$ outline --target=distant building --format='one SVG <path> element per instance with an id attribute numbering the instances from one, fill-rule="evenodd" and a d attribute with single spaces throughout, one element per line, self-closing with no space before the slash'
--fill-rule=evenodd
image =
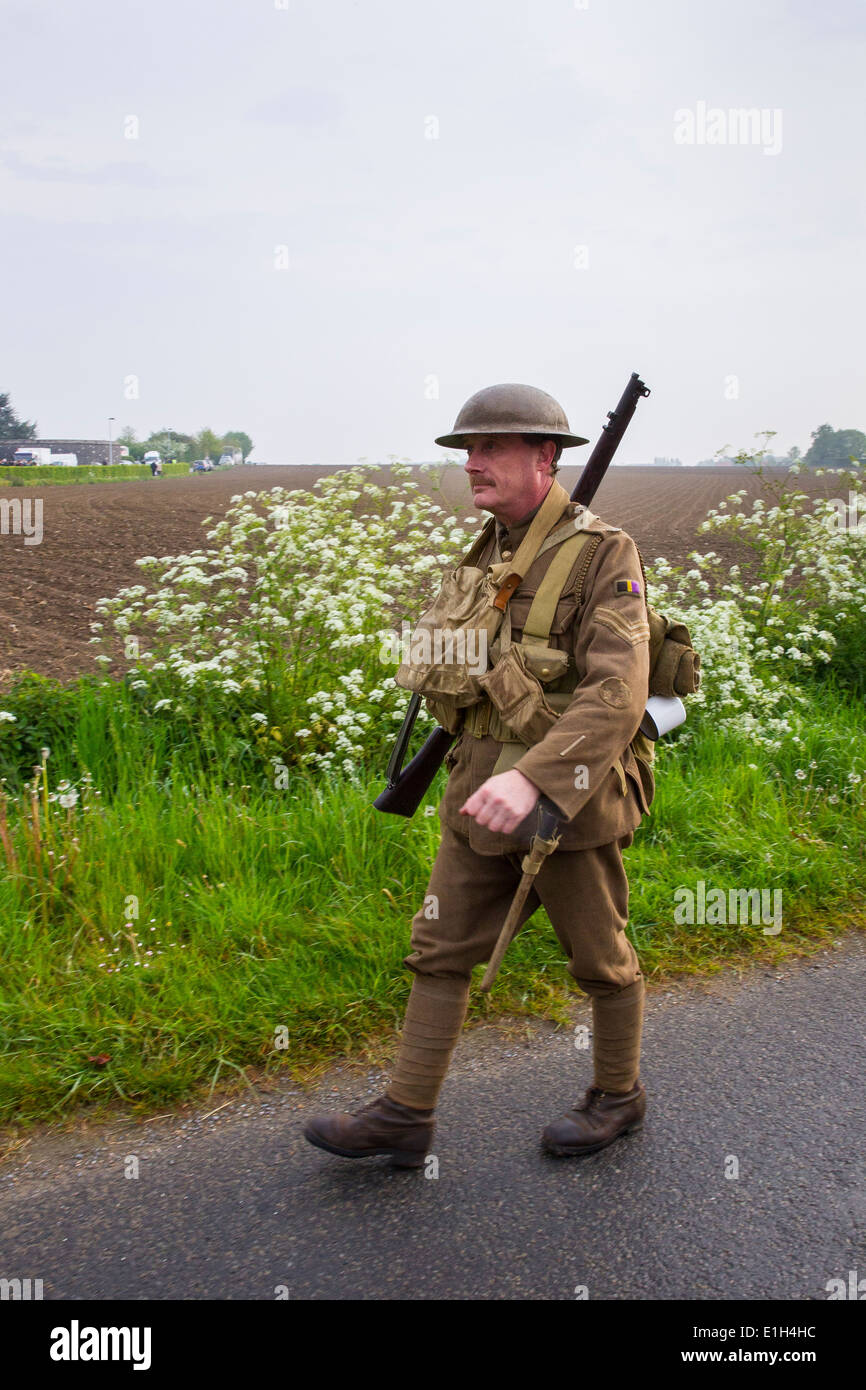
<path id="1" fill-rule="evenodd" d="M 109 460 L 109 440 L 75 440 L 39 439 L 37 440 L 0 440 L 0 459 L 11 459 L 18 448 L 50 448 L 52 454 L 62 454 L 73 453 L 78 456 L 78 466 L 97 465 Z M 110 446 L 114 463 L 127 458 L 129 453 L 128 447 L 115 439 Z"/>

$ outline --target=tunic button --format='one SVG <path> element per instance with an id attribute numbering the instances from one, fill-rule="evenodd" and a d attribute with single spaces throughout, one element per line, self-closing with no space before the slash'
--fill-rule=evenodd
<path id="1" fill-rule="evenodd" d="M 513 552 L 509 549 L 503 549 L 501 552 L 502 557 L 504 560 L 508 560 L 512 558 Z"/>

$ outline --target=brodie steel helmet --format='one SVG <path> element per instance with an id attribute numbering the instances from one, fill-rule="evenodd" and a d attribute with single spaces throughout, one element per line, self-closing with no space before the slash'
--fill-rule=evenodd
<path id="1" fill-rule="evenodd" d="M 466 448 L 465 439 L 470 435 L 510 433 L 538 435 L 553 439 L 564 448 L 588 443 L 586 438 L 572 434 L 564 410 L 554 398 L 542 390 L 528 385 L 509 383 L 483 388 L 468 399 L 459 411 L 452 432 L 437 438 L 434 442 L 445 447 Z"/>

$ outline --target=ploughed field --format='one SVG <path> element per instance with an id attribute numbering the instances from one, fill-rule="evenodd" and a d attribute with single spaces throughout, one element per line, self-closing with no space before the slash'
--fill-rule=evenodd
<path id="1" fill-rule="evenodd" d="M 207 546 L 202 518 L 222 515 L 234 494 L 273 487 L 300 488 L 312 486 L 316 478 L 338 470 L 324 467 L 242 467 L 219 473 L 73 486 L 16 487 L 0 482 L 0 498 L 42 498 L 42 544 L 28 546 L 23 535 L 0 534 L 0 689 L 17 670 L 30 669 L 63 679 L 96 669 L 89 627 L 97 600 L 143 578 L 134 560 L 145 555 L 165 556 Z M 648 566 L 657 555 L 682 564 L 692 548 L 715 550 L 733 562 L 742 558 L 734 545 L 718 535 L 697 536 L 697 527 L 708 511 L 730 493 L 744 486 L 753 497 L 762 491 L 758 480 L 736 466 L 689 468 L 639 468 L 623 466 L 609 470 L 591 509 L 633 535 Z M 441 471 L 436 499 L 462 514 L 469 506 L 463 470 L 452 465 Z M 809 495 L 835 496 L 833 477 L 801 475 L 797 482 Z M 564 467 L 558 476 L 570 492 L 579 476 L 579 467 Z"/>

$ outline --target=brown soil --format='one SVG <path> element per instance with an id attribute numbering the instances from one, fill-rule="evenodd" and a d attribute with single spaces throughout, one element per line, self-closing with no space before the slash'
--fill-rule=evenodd
<path id="1" fill-rule="evenodd" d="M 222 515 L 235 493 L 274 487 L 302 488 L 334 469 L 307 467 L 242 468 L 223 473 L 22 489 L 0 481 L 0 498 L 43 498 L 43 541 L 29 546 L 21 535 L 0 534 L 0 688 L 7 686 L 14 673 L 27 668 L 64 679 L 95 669 L 88 625 L 94 618 L 94 603 L 127 585 L 142 581 L 134 560 L 145 555 L 169 555 L 208 545 L 201 524 L 204 517 Z M 621 525 L 635 538 L 648 565 L 658 555 L 680 564 L 694 547 L 734 555 L 733 547 L 716 537 L 698 537 L 695 530 L 707 511 L 735 489 L 746 486 L 753 497 L 761 491 L 757 480 L 734 466 L 711 468 L 613 468 L 606 477 L 592 508 L 611 523 Z M 438 497 L 461 511 L 467 497 L 461 469 L 453 467 L 444 474 Z M 832 495 L 833 479 L 805 477 L 804 489 L 815 495 Z M 559 478 L 569 490 L 575 485 L 579 469 L 564 467 Z"/>

